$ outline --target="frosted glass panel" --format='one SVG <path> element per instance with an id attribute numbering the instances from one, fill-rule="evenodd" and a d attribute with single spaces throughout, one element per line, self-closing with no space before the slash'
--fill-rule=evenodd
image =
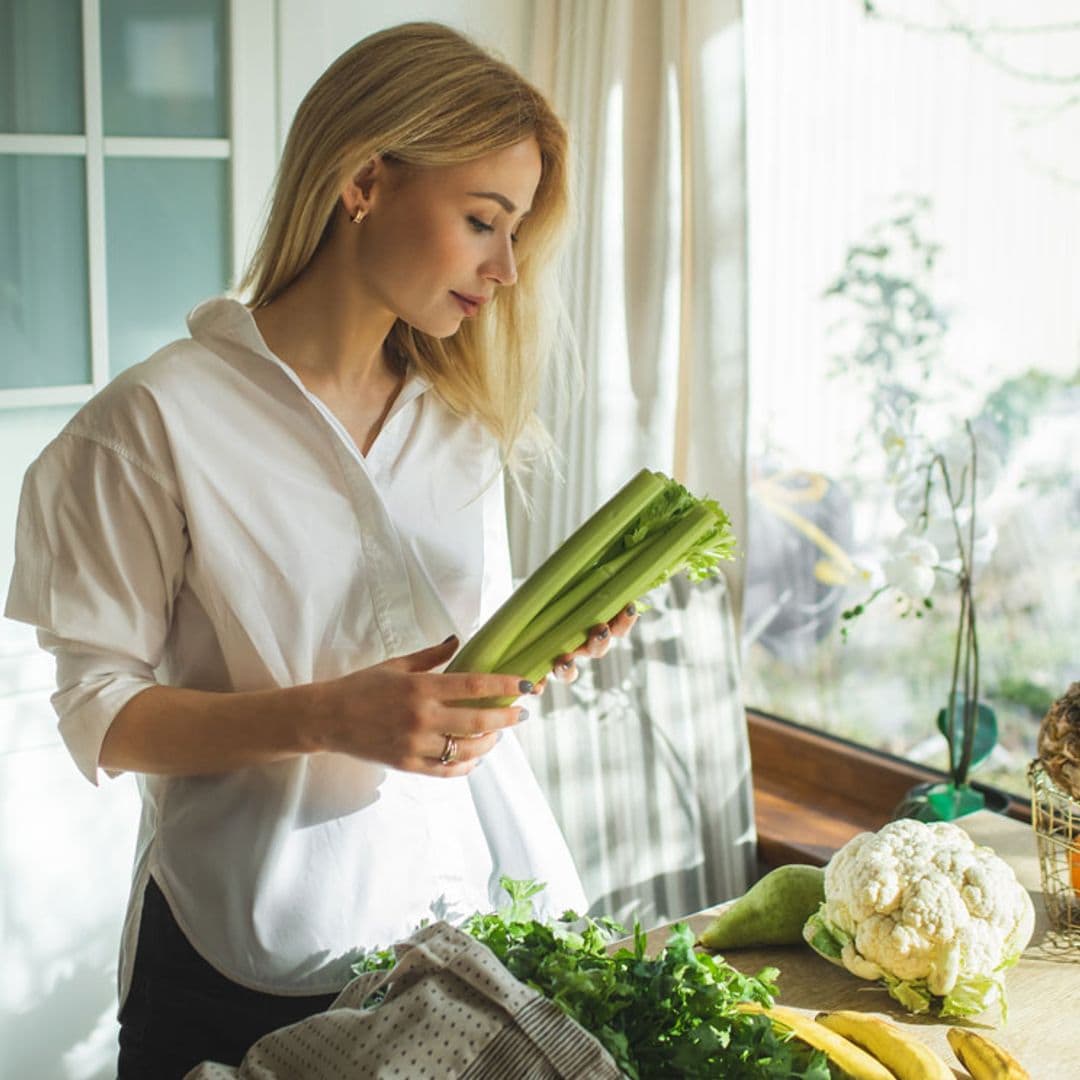
<path id="1" fill-rule="evenodd" d="M 187 0 L 181 5 L 172 0 L 103 0 L 101 7 L 103 75 L 104 125 L 105 134 L 125 136 L 227 137 L 227 53 L 225 0 Z"/>
<path id="2" fill-rule="evenodd" d="M 90 383 L 85 191 L 84 161 L 78 157 L 0 155 L 0 389 Z"/>
<path id="3" fill-rule="evenodd" d="M 83 132 L 83 77 L 80 0 L 0 0 L 0 133 L 77 134 Z"/>
<path id="4" fill-rule="evenodd" d="M 106 219 L 108 223 L 107 257 L 110 353 L 111 375 L 142 360 L 163 345 L 186 334 L 185 315 L 199 301 L 221 292 L 228 286 L 230 259 L 227 161 L 219 159 L 204 160 L 119 158 L 106 160 Z"/>

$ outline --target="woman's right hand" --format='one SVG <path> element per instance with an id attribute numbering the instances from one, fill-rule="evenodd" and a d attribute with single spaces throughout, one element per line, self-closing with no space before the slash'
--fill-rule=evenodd
<path id="1" fill-rule="evenodd" d="M 522 695 L 530 692 L 533 685 L 517 676 L 473 673 L 440 673 L 433 671 L 450 660 L 459 645 L 456 636 L 440 644 L 384 662 L 322 684 L 315 741 L 322 750 L 353 755 L 398 769 L 438 777 L 455 777 L 469 774 L 498 741 L 502 730 L 526 719 L 527 711 L 521 707 L 491 708 L 462 707 L 455 702 Z M 458 749 L 452 762 L 443 765 L 439 760 L 448 746 L 447 735 L 453 735 Z"/>

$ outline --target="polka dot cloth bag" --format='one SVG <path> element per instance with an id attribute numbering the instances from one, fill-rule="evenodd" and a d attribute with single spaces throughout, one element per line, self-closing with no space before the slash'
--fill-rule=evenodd
<path id="1" fill-rule="evenodd" d="M 550 1001 L 514 978 L 487 948 L 443 921 L 427 926 L 396 947 L 397 962 L 393 970 L 367 973 L 350 982 L 328 1010 L 264 1036 L 247 1053 L 238 1070 L 205 1062 L 187 1075 L 186 1080 L 337 1080 L 380 1078 L 491 1080 L 616 1080 L 623 1075 L 600 1043 Z"/>

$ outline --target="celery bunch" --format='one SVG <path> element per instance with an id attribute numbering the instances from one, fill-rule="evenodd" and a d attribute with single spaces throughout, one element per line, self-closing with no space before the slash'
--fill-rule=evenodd
<path id="1" fill-rule="evenodd" d="M 696 498 L 682 485 L 660 473 L 643 470 L 574 532 L 508 599 L 450 662 L 447 671 L 518 674 L 536 683 L 550 671 L 557 657 L 583 645 L 591 627 L 612 620 L 624 608 L 683 569 L 695 582 L 715 571 L 721 559 L 733 559 L 734 541 L 728 516 L 714 500 Z"/>

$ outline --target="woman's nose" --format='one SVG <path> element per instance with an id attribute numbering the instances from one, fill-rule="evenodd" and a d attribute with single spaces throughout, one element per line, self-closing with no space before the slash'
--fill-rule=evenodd
<path id="1" fill-rule="evenodd" d="M 507 240 L 497 253 L 488 262 L 484 269 L 485 275 L 501 285 L 513 285 L 517 279 L 516 261 L 513 250 L 511 241 Z"/>

